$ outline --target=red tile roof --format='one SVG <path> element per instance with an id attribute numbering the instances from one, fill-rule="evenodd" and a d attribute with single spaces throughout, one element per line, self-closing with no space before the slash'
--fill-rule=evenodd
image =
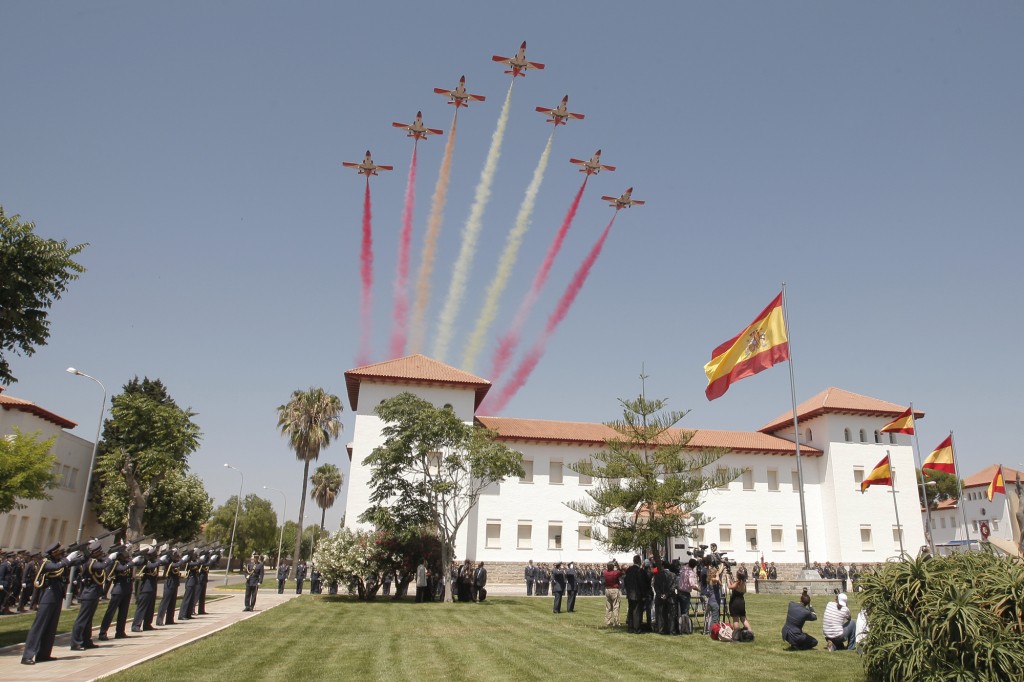
<path id="1" fill-rule="evenodd" d="M 825 414 L 846 414 L 866 416 L 874 416 L 895 418 L 907 409 L 906 406 L 865 396 L 834 387 L 830 387 L 801 404 L 797 408 L 797 414 L 800 420 L 807 420 Z M 791 425 L 793 421 L 792 409 L 759 429 L 763 433 L 772 433 Z M 914 413 L 915 419 L 923 419 L 925 412 L 915 409 Z"/>
<path id="2" fill-rule="evenodd" d="M 503 440 L 595 445 L 600 446 L 608 439 L 616 437 L 618 433 L 607 425 L 599 423 L 552 421 L 548 420 L 477 416 L 476 421 L 483 426 L 497 432 Z M 795 455 L 795 443 L 767 434 L 756 432 L 725 431 L 701 429 L 672 429 L 668 432 L 674 437 L 683 431 L 690 431 L 693 435 L 687 446 L 695 449 L 712 448 L 725 448 L 732 452 L 758 453 L 788 455 Z M 822 456 L 822 451 L 802 444 L 800 454 L 810 456 Z"/>
<path id="3" fill-rule="evenodd" d="M 986 488 L 990 485 L 996 473 L 998 464 L 994 464 L 986 468 L 963 479 L 963 488 L 982 486 Z M 1003 465 L 1002 469 L 1004 480 L 1008 490 L 1010 485 L 1014 483 L 1018 474 L 1024 473 L 1012 468 Z"/>
<path id="4" fill-rule="evenodd" d="M 408 356 L 345 371 L 346 382 L 351 407 L 354 412 L 357 408 L 358 398 L 360 384 L 364 381 L 375 383 L 427 384 L 474 388 L 476 393 L 475 406 L 479 406 L 491 385 L 489 381 L 420 354 Z"/>
<path id="5" fill-rule="evenodd" d="M 29 401 L 17 398 L 3 394 L 3 389 L 0 389 L 0 406 L 5 410 L 16 410 L 29 413 L 55 424 L 60 427 L 70 429 L 78 425 L 74 422 L 49 411 Z"/>

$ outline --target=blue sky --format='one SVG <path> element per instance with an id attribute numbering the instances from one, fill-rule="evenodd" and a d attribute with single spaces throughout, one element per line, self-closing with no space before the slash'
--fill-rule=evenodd
<path id="1" fill-rule="evenodd" d="M 375 269 L 374 360 L 386 360 L 401 211 L 412 144 L 389 123 L 409 120 L 421 109 L 428 126 L 449 129 L 452 109 L 431 89 L 454 87 L 460 75 L 487 101 L 462 111 L 428 319 L 435 321 L 509 78 L 489 58 L 529 41 L 528 57 L 548 66 L 517 82 L 496 181 L 448 362 L 456 364 L 550 128 L 533 107 L 555 105 L 564 94 L 587 119 L 559 128 L 530 229 L 477 371 L 485 376 L 494 343 L 511 319 L 582 179 L 567 158 L 588 157 L 597 147 L 618 171 L 594 177 L 523 340 L 530 344 L 612 211 L 597 199 L 630 187 L 648 204 L 620 214 L 603 253 L 532 378 L 503 413 L 512 416 L 603 422 L 619 416 L 618 398 L 636 395 L 643 366 L 649 393 L 691 412 L 681 426 L 752 431 L 790 408 L 789 377 L 785 365 L 742 382 L 711 404 L 705 399 L 703 366 L 715 346 L 737 333 L 787 284 L 797 399 L 833 386 L 921 408 L 920 441 L 926 453 L 953 429 L 963 472 L 1024 461 L 1014 445 L 1021 394 L 1021 221 L 1024 198 L 1024 7 L 1019 3 L 647 2 L 493 3 L 15 2 L 0 5 L 5 42 L 0 67 L 5 104 L 0 124 L 0 205 L 37 223 L 39 234 L 90 244 L 80 258 L 88 270 L 51 312 L 51 341 L 31 357 L 13 357 L 16 394 L 80 423 L 75 433 L 93 438 L 99 388 L 63 372 L 70 364 L 102 380 L 113 393 L 134 375 L 162 378 L 180 404 L 192 406 L 206 437 L 191 463 L 219 504 L 238 489 L 238 477 L 223 462 L 244 470 L 246 488 L 281 503 L 263 484 L 286 489 L 291 517 L 297 513 L 301 468 L 276 431 L 275 409 L 296 389 L 317 385 L 346 398 L 345 433 L 320 459 L 348 469 L 345 448 L 353 427 L 342 373 L 354 366 L 359 336 L 359 261 L 362 179 L 339 163 L 359 160 L 366 149 L 397 170 L 373 180 Z M 421 143 L 412 254 L 415 275 L 444 138 Z M 340 502 L 327 518 L 335 526 L 344 508 Z"/>

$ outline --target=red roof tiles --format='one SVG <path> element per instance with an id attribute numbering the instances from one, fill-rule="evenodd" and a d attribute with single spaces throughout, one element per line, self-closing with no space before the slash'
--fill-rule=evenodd
<path id="1" fill-rule="evenodd" d="M 78 425 L 74 422 L 49 411 L 29 401 L 13 397 L 3 394 L 0 389 L 0 406 L 5 410 L 16 410 L 29 413 L 55 424 L 60 427 L 70 429 Z"/>
<path id="2" fill-rule="evenodd" d="M 352 411 L 357 409 L 359 386 L 364 381 L 382 383 L 428 384 L 470 387 L 474 388 L 476 393 L 475 406 L 479 406 L 491 385 L 489 381 L 420 354 L 408 356 L 345 371 L 347 388 Z"/>
<path id="3" fill-rule="evenodd" d="M 830 387 L 801 404 L 797 408 L 797 414 L 800 420 L 807 420 L 828 413 L 861 415 L 865 416 L 896 417 L 906 410 L 906 406 L 865 396 L 834 387 Z M 792 409 L 759 429 L 763 433 L 772 433 L 791 425 L 793 421 Z M 925 413 L 919 410 L 914 410 L 915 419 L 922 419 Z"/>

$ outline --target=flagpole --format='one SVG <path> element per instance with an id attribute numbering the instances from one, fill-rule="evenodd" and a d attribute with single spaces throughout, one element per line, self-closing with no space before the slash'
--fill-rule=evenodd
<path id="1" fill-rule="evenodd" d="M 911 420 L 914 427 L 914 438 L 913 447 L 917 466 L 921 473 L 920 485 L 926 510 L 926 536 L 931 554 L 935 556 L 932 521 L 930 513 L 930 504 L 925 483 L 925 476 L 921 459 L 919 441 L 914 413 L 913 402 L 910 403 Z"/>
<path id="2" fill-rule="evenodd" d="M 954 438 L 952 429 L 950 432 L 950 443 L 954 467 L 954 472 L 958 482 L 958 506 L 960 506 L 964 523 L 965 540 L 967 541 L 967 550 L 970 551 L 970 544 L 969 529 L 964 501 L 963 488 L 963 482 L 959 475 L 958 466 L 958 459 L 956 455 Z"/>
<path id="3" fill-rule="evenodd" d="M 894 507 L 900 550 L 900 557 L 902 561 L 906 554 L 904 547 L 903 540 L 902 528 L 899 516 L 896 494 L 896 480 L 895 467 L 892 462 L 890 451 L 887 448 L 887 456 L 889 459 L 891 482 L 891 491 L 893 498 Z"/>
<path id="4" fill-rule="evenodd" d="M 793 346 L 788 323 L 789 319 L 787 306 L 786 283 L 782 281 L 782 292 L 783 316 L 788 346 L 789 360 L 789 369 L 795 443 L 795 454 L 797 467 L 799 490 L 799 497 L 805 561 L 804 570 L 810 570 L 809 551 L 809 540 L 807 530 L 806 513 L 804 493 L 804 481 L 800 448 L 800 440 L 795 387 L 793 352 Z"/>

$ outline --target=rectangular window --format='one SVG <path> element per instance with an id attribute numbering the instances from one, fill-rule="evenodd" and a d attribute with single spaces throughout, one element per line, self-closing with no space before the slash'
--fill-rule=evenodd
<path id="1" fill-rule="evenodd" d="M 51 520 L 50 525 L 50 530 L 48 538 L 49 540 L 53 540 L 57 539 L 57 533 L 59 521 L 60 520 L 55 518 Z"/>
<path id="2" fill-rule="evenodd" d="M 975 532 L 979 532 L 979 525 L 977 520 L 973 521 L 972 522 L 972 527 Z"/>
<path id="3" fill-rule="evenodd" d="M 903 540 L 903 535 L 902 528 L 897 526 L 892 526 L 892 532 L 894 547 L 898 548 L 902 546 Z"/>
<path id="4" fill-rule="evenodd" d="M 555 485 L 561 485 L 563 482 L 563 463 L 560 461 L 550 461 L 549 478 L 549 483 Z"/>
<path id="5" fill-rule="evenodd" d="M 855 466 L 853 469 L 853 478 L 855 486 L 855 491 L 860 491 L 861 487 L 864 477 L 864 467 L 860 466 Z"/>
<path id="6" fill-rule="evenodd" d="M 18 530 L 15 545 L 18 546 L 24 546 L 25 538 L 30 521 L 30 516 L 22 516 L 21 519 Z M 40 523 L 40 533 L 42 533 L 45 526 L 45 518 Z M 37 547 L 42 548 L 44 540 L 36 543 Z"/>
<path id="7" fill-rule="evenodd" d="M 752 469 L 746 468 L 743 472 L 742 476 L 742 480 L 743 490 L 748 491 L 754 491 L 754 481 Z"/>
<path id="8" fill-rule="evenodd" d="M 758 534 L 756 526 L 747 526 L 745 529 L 745 546 L 747 550 L 757 551 L 758 546 Z"/>
<path id="9" fill-rule="evenodd" d="M 720 526 L 719 531 L 719 549 L 722 551 L 730 551 L 732 548 L 731 526 Z"/>
<path id="10" fill-rule="evenodd" d="M 728 474 L 728 470 L 726 467 L 718 466 L 715 474 L 719 477 L 725 478 Z M 729 481 L 725 480 L 719 488 L 721 490 L 727 490 L 729 487 Z"/>
<path id="11" fill-rule="evenodd" d="M 800 483 L 799 472 L 794 468 L 791 473 L 791 479 L 792 489 L 794 493 L 799 493 L 800 489 Z"/>
<path id="12" fill-rule="evenodd" d="M 70 470 L 70 466 L 66 465 L 62 467 L 60 487 L 66 488 L 69 487 Z"/>
<path id="13" fill-rule="evenodd" d="M 60 534 L 58 538 L 59 542 L 66 543 L 71 541 L 66 535 L 67 530 L 68 522 L 67 520 L 62 520 L 60 528 Z"/>
<path id="14" fill-rule="evenodd" d="M 578 550 L 592 550 L 591 524 L 580 523 L 578 527 Z"/>
<path id="15" fill-rule="evenodd" d="M 77 481 L 77 477 L 79 473 L 79 468 L 72 468 L 68 487 L 72 490 L 76 490 Z"/>
<path id="16" fill-rule="evenodd" d="M 45 537 L 45 533 L 48 521 L 46 517 L 40 519 L 35 540 L 34 546 L 38 548 L 42 548 L 49 544 L 50 540 Z"/>
<path id="17" fill-rule="evenodd" d="M 796 532 L 796 541 L 797 549 L 800 553 L 804 551 L 804 536 L 802 527 L 797 527 Z"/>
<path id="18" fill-rule="evenodd" d="M 994 519 L 992 522 L 992 530 L 994 531 L 998 531 L 999 529 L 999 521 Z"/>
<path id="19" fill-rule="evenodd" d="M 6 547 L 11 544 L 11 539 L 13 535 L 15 526 L 17 520 L 17 516 L 13 514 L 9 514 L 8 516 L 0 546 Z"/>
<path id="20" fill-rule="evenodd" d="M 769 469 L 767 472 L 767 477 L 768 489 L 771 491 L 779 491 L 779 482 L 778 471 L 775 469 Z"/>
<path id="21" fill-rule="evenodd" d="M 945 517 L 940 517 L 939 521 L 940 523 L 940 527 L 943 529 L 947 528 L 946 527 L 946 521 Z"/>
<path id="22" fill-rule="evenodd" d="M 872 531 L 870 526 L 861 526 L 860 531 L 862 550 L 867 551 L 873 551 Z"/>
<path id="23" fill-rule="evenodd" d="M 775 551 L 781 551 L 785 550 L 783 536 L 783 528 L 779 526 L 771 528 L 772 548 Z"/>
<path id="24" fill-rule="evenodd" d="M 520 479 L 520 483 L 533 483 L 533 460 L 523 460 L 522 464 L 524 471 L 524 475 Z"/>
<path id="25" fill-rule="evenodd" d="M 551 523 L 548 527 L 548 550 L 562 550 L 562 527 L 560 523 Z"/>
<path id="26" fill-rule="evenodd" d="M 528 521 L 520 521 L 517 530 L 517 549 L 532 549 L 532 523 Z"/>
<path id="27" fill-rule="evenodd" d="M 592 480 L 592 476 L 585 474 L 580 473 L 578 476 L 578 482 L 580 486 L 591 486 L 593 481 Z"/>
<path id="28" fill-rule="evenodd" d="M 500 549 L 500 534 L 501 526 L 500 521 L 488 521 L 486 525 L 486 530 L 485 547 L 489 549 Z"/>

